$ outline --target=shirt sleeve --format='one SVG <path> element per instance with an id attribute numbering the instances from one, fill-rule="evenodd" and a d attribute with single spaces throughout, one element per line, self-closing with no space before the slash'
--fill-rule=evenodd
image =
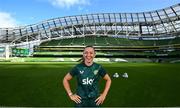
<path id="1" fill-rule="evenodd" d="M 99 75 L 102 77 L 104 77 L 107 73 L 105 69 L 100 65 L 99 71 Z"/>
<path id="2" fill-rule="evenodd" d="M 69 72 L 71 76 L 73 76 L 77 75 L 78 70 L 76 66 L 75 67 L 74 66 L 70 72 Z"/>

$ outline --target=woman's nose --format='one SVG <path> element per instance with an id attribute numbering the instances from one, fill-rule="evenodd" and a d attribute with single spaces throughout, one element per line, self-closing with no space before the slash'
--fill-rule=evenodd
<path id="1" fill-rule="evenodd" d="M 89 54 L 88 52 L 87 56 L 91 56 L 90 52 Z"/>

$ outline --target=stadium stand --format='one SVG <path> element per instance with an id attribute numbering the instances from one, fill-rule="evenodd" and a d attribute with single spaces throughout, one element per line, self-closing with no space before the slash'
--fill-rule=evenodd
<path id="1" fill-rule="evenodd" d="M 159 57 L 180 57 L 179 50 L 180 52 L 180 3 L 163 9 L 153 11 L 136 13 L 109 13 L 89 14 L 73 16 L 61 17 L 48 20 L 35 24 L 25 26 L 21 27 L 9 28 L 0 28 L 0 44 L 8 44 L 10 48 L 10 56 L 41 56 L 45 57 L 49 56 L 72 57 L 80 57 L 83 47 L 87 45 L 94 45 L 98 53 L 96 57 L 150 57 L 154 58 Z M 16 51 L 11 51 L 15 49 L 22 49 L 26 50 L 26 54 L 16 54 Z"/>

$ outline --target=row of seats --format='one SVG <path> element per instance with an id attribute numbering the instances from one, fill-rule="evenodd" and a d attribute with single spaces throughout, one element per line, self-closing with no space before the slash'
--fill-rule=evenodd
<path id="1" fill-rule="evenodd" d="M 100 37 L 94 36 L 88 36 L 84 37 L 80 37 L 64 39 L 54 40 L 49 41 L 41 43 L 40 47 L 41 46 L 66 46 L 81 45 L 79 46 L 84 45 L 82 46 L 86 45 L 103 46 L 155 46 L 164 45 L 179 44 L 180 40 L 180 38 L 171 39 L 161 40 L 135 40 L 124 38 L 119 38 L 99 36 Z"/>

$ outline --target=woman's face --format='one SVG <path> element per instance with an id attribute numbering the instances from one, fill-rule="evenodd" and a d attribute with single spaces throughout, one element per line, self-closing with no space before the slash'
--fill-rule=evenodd
<path id="1" fill-rule="evenodd" d="M 83 55 L 85 63 L 92 63 L 95 56 L 95 52 L 93 48 L 92 47 L 88 47 L 84 49 Z"/>

